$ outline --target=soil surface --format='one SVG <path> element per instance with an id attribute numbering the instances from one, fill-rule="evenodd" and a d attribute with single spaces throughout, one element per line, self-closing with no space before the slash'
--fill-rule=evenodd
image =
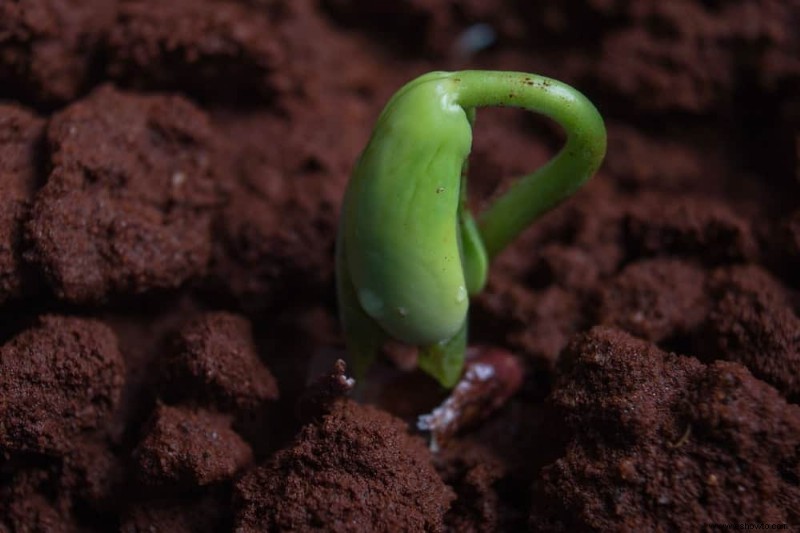
<path id="1" fill-rule="evenodd" d="M 488 1 L 252 0 L 20 0 L 0 2 L 0 531 L 465 531 L 698 530 L 711 523 L 800 523 L 800 33 L 800 0 L 642 0 Z M 346 358 L 336 314 L 332 259 L 339 205 L 350 170 L 387 98 L 406 81 L 426 71 L 469 68 L 516 70 L 544 74 L 573 84 L 594 101 L 606 120 L 610 141 L 605 165 L 583 190 L 535 224 L 493 263 L 487 289 L 471 303 L 470 342 L 517 358 L 490 395 L 463 405 L 504 405 L 486 420 L 449 427 L 433 452 L 415 422 L 447 397 L 402 351 L 389 354 L 353 392 L 338 358 Z M 470 162 L 470 194 L 476 211 L 558 151 L 564 134 L 544 118 L 507 109 L 480 110 Z"/>

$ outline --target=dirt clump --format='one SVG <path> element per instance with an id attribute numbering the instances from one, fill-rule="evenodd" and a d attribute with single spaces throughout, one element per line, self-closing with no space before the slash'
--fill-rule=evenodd
<path id="1" fill-rule="evenodd" d="M 601 296 L 598 323 L 613 325 L 644 339 L 658 342 L 673 336 L 690 333 L 702 323 L 708 312 L 709 303 L 705 293 L 705 272 L 696 266 L 679 260 L 658 258 L 639 261 L 630 264 L 601 289 Z"/>
<path id="2" fill-rule="evenodd" d="M 329 413 L 317 422 L 305 426 L 291 446 L 279 452 L 272 460 L 248 474 L 237 485 L 237 531 L 259 531 L 277 529 L 298 530 L 320 528 L 383 531 L 412 530 L 443 531 L 445 515 L 453 498 L 452 492 L 442 481 L 432 466 L 430 453 L 421 439 L 409 435 L 403 422 L 373 407 L 360 405 L 345 399 L 333 403 Z"/>
<path id="3" fill-rule="evenodd" d="M 100 58 L 103 42 L 112 25 L 118 0 L 94 0 L 83 2 L 65 2 L 49 0 L 26 0 L 19 2 L 4 2 L 0 7 L 0 98 L 18 98 L 24 102 L 50 105 L 61 104 L 79 96 L 93 80 L 93 70 Z"/>
<path id="4" fill-rule="evenodd" d="M 189 102 L 177 96 L 142 96 L 121 92 L 106 85 L 52 117 L 47 133 L 51 171 L 44 186 L 37 194 L 27 231 L 32 244 L 30 259 L 41 267 L 58 297 L 75 302 L 97 302 L 119 293 L 142 293 L 150 290 L 176 288 L 190 278 L 204 274 L 210 255 L 212 210 L 218 199 L 212 160 L 214 139 L 207 117 Z"/>
<path id="5" fill-rule="evenodd" d="M 145 429 L 143 437 L 132 456 L 136 464 L 138 479 L 145 484 L 166 485 L 203 486 L 230 479 L 252 459 L 252 449 L 230 427 L 230 420 L 226 417 L 206 412 L 162 405 L 157 407 Z"/>
<path id="6" fill-rule="evenodd" d="M 160 392 L 161 396 L 172 401 L 195 403 L 207 406 L 213 406 L 226 412 L 253 411 L 277 399 L 279 395 L 276 380 L 270 371 L 260 360 L 254 343 L 251 324 L 246 318 L 230 313 L 216 312 L 202 315 L 183 326 L 171 341 L 170 353 L 163 359 Z"/>
<path id="7" fill-rule="evenodd" d="M 124 382 L 124 365 L 113 332 L 102 323 L 93 320 L 51 315 L 42 317 L 36 325 L 22 332 L 0 347 L 0 434 L 0 449 L 4 452 L 34 452 L 46 454 L 62 454 L 77 444 L 75 439 L 88 432 L 102 430 L 117 405 Z"/>
<path id="8" fill-rule="evenodd" d="M 38 159 L 41 155 L 45 121 L 21 106 L 2 104 L 0 108 L 0 305 L 11 299 L 18 298 L 31 289 L 32 280 L 30 270 L 24 262 L 22 251 L 22 225 L 29 215 L 31 202 L 39 183 L 39 168 Z"/>
<path id="9" fill-rule="evenodd" d="M 609 529 L 657 529 L 661 527 L 693 527 L 698 524 L 719 522 L 736 515 L 740 520 L 795 523 L 800 491 L 795 481 L 798 464 L 797 446 L 800 441 L 800 408 L 787 403 L 772 387 L 754 378 L 746 369 L 737 363 L 721 362 L 705 365 L 691 358 L 664 353 L 645 341 L 637 340 L 617 330 L 598 327 L 572 342 L 563 360 L 563 371 L 551 399 L 564 416 L 572 434 L 564 456 L 544 468 L 535 483 L 531 527 L 555 531 L 590 528 Z"/>
<path id="10" fill-rule="evenodd" d="M 241 103 L 246 99 L 267 98 L 273 90 L 270 76 L 278 67 L 281 60 L 280 44 L 275 41 L 275 31 L 266 14 L 250 10 L 234 2 L 183 0 L 166 3 L 145 0 L 123 2 L 118 10 L 117 19 L 109 37 L 109 76 L 125 85 L 141 89 L 178 90 L 201 98 Z"/>

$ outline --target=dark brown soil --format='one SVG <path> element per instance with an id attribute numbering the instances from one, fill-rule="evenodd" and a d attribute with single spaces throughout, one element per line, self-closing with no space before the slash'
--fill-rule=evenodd
<path id="1" fill-rule="evenodd" d="M 142 439 L 132 454 L 137 478 L 144 485 L 165 485 L 204 486 L 230 479 L 252 459 L 252 452 L 248 444 L 230 428 L 230 420 L 223 416 L 182 408 L 159 406 L 146 426 Z"/>
<path id="2" fill-rule="evenodd" d="M 374 407 L 360 405 L 349 400 L 335 401 L 328 413 L 303 428 L 293 444 L 277 453 L 270 461 L 245 476 L 236 486 L 236 531 L 253 532 L 266 530 L 297 531 L 316 529 L 368 531 L 444 531 L 444 516 L 454 496 L 433 467 L 431 455 L 421 438 L 409 436 L 404 422 Z"/>
<path id="3" fill-rule="evenodd" d="M 796 0 L 641 0 L 489 1 L 245 0 L 0 0 L 0 531 L 450 531 L 697 530 L 709 522 L 800 524 L 800 65 L 800 3 Z M 333 255 L 339 205 L 350 170 L 383 104 L 402 83 L 430 69 L 517 69 L 548 75 L 577 85 L 602 110 L 609 133 L 608 158 L 596 177 L 576 196 L 541 219 L 493 263 L 487 289 L 473 301 L 469 342 L 513 357 L 515 395 L 487 421 L 450 425 L 439 452 L 428 451 L 415 419 L 442 403 L 446 394 L 422 374 L 383 360 L 348 400 L 349 380 L 337 359 L 346 357 L 336 318 Z M 560 147 L 564 134 L 541 117 L 495 108 L 479 112 L 470 164 L 470 202 L 478 211 L 518 176 L 545 163 Z M 470 48 L 476 24 L 494 36 L 485 48 Z"/>
<path id="4" fill-rule="evenodd" d="M 280 46 L 274 38 L 274 24 L 269 12 L 250 9 L 235 2 L 186 0 L 163 2 L 144 0 L 121 3 L 108 40 L 109 52 L 108 75 L 125 85 L 143 89 L 176 90 L 200 97 L 224 99 L 233 104 L 266 97 L 274 90 L 270 75 L 278 69 L 281 56 Z"/>
<path id="5" fill-rule="evenodd" d="M 62 104 L 80 95 L 97 78 L 95 70 L 99 65 L 99 56 L 103 54 L 104 41 L 112 25 L 117 5 L 117 0 L 92 0 L 85 2 L 42 0 L 26 0 L 21 2 L 4 2 L 0 8 L 0 98 L 17 97 L 24 101 L 45 104 Z"/>
<path id="6" fill-rule="evenodd" d="M 58 297 L 75 302 L 98 301 L 117 293 L 140 293 L 161 288 L 173 288 L 205 272 L 211 249 L 210 231 L 211 209 L 217 200 L 212 163 L 214 138 L 206 116 L 184 99 L 174 96 L 140 96 L 123 93 L 105 85 L 54 116 L 48 126 L 49 172 L 46 183 L 37 194 L 28 230 L 31 246 L 30 260 L 42 268 Z"/>
<path id="7" fill-rule="evenodd" d="M 709 313 L 709 303 L 705 291 L 705 272 L 692 264 L 681 260 L 657 258 L 641 260 L 628 265 L 601 289 L 598 322 L 603 324 L 616 326 L 641 338 L 657 342 L 677 336 L 684 335 L 698 327 Z"/>
<path id="8" fill-rule="evenodd" d="M 564 456 L 542 469 L 540 478 L 534 483 L 531 525 L 546 530 L 650 530 L 666 526 L 688 530 L 699 524 L 725 522 L 731 515 L 758 517 L 765 522 L 794 524 L 800 517 L 796 506 L 800 493 L 796 480 L 800 434 L 800 407 L 786 403 L 774 388 L 756 379 L 741 365 L 720 361 L 707 366 L 691 358 L 665 353 L 647 343 L 614 329 L 598 327 L 575 339 L 562 357 L 562 372 L 551 400 L 562 415 L 572 436 Z"/>
<path id="9" fill-rule="evenodd" d="M 225 312 L 205 314 L 190 322 L 179 331 L 173 340 L 170 353 L 163 358 L 160 393 L 164 399 L 182 402 L 194 402 L 233 414 L 244 411 L 256 411 L 278 398 L 278 391 L 275 378 L 259 358 L 253 338 L 251 324 L 246 318 Z"/>
<path id="10" fill-rule="evenodd" d="M 23 265 L 21 256 L 22 224 L 29 214 L 30 204 L 37 187 L 39 161 L 41 157 L 44 121 L 21 106 L 4 105 L 0 107 L 0 303 L 21 297 L 30 286 L 25 279 L 30 277 Z"/>
<path id="11" fill-rule="evenodd" d="M 83 434 L 101 429 L 117 406 L 124 379 L 124 367 L 115 336 L 109 328 L 98 321 L 58 316 L 43 316 L 37 325 L 25 330 L 2 346 L 0 362 L 0 396 L 3 408 L 0 424 L 0 445 L 6 454 L 29 452 L 58 455 L 71 449 L 76 445 L 75 439 Z"/>

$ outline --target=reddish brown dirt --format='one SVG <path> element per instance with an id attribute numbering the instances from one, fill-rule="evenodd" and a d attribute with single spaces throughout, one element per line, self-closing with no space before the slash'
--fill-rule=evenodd
<path id="1" fill-rule="evenodd" d="M 100 322 L 70 317 L 43 316 L 39 324 L 24 331 L 2 346 L 0 362 L 0 396 L 3 408 L 0 424 L 0 445 L 6 454 L 29 452 L 58 455 L 73 448 L 76 438 L 86 433 L 101 429 L 117 406 L 124 380 L 124 369 L 116 338 L 111 330 Z"/>
<path id="2" fill-rule="evenodd" d="M 20 297 L 31 285 L 26 283 L 26 278 L 30 277 L 23 265 L 21 256 L 22 224 L 29 214 L 30 203 L 37 186 L 38 161 L 41 156 L 44 121 L 21 106 L 3 105 L 0 110 L 0 303 Z"/>
<path id="3" fill-rule="evenodd" d="M 154 289 L 177 287 L 190 278 L 203 274 L 210 257 L 210 210 L 217 201 L 212 165 L 213 137 L 206 116 L 180 97 L 147 97 L 130 95 L 105 86 L 52 117 L 48 128 L 49 164 L 51 169 L 46 183 L 37 194 L 28 230 L 31 246 L 30 260 L 41 267 L 57 295 L 66 300 L 77 302 L 104 300 L 115 293 L 143 293 Z"/>
<path id="4" fill-rule="evenodd" d="M 454 495 L 434 469 L 430 453 L 420 438 L 409 436 L 404 422 L 374 407 L 360 405 L 348 400 L 340 400 L 331 405 L 330 412 L 303 428 L 292 445 L 279 452 L 266 464 L 252 471 L 238 483 L 236 491 L 236 530 L 244 532 L 270 530 L 280 531 L 322 529 L 390 532 L 395 531 L 443 531 L 445 514 Z"/>
<path id="5" fill-rule="evenodd" d="M 509 531 L 699 529 L 706 522 L 800 524 L 800 101 L 800 1 L 469 0 L 464 2 L 333 0 L 18 0 L 0 2 L 0 531 L 259 531 L 271 529 Z M 403 82 L 431 69 L 504 68 L 541 73 L 575 84 L 597 104 L 609 128 L 608 158 L 596 177 L 572 199 L 545 216 L 494 261 L 487 290 L 472 302 L 471 342 L 516 353 L 527 372 L 519 392 L 488 421 L 461 429 L 439 453 L 430 453 L 409 422 L 441 403 L 444 394 L 427 377 L 382 363 L 357 399 L 314 401 L 320 383 L 344 383 L 342 373 L 313 382 L 345 353 L 337 324 L 332 259 L 339 204 L 351 168 L 384 102 Z M 560 148 L 563 132 L 539 116 L 495 109 L 479 111 L 470 166 L 471 203 L 478 211 L 520 175 L 545 163 Z M 478 22 L 492 28 L 495 40 L 487 49 L 469 51 L 461 33 Z"/>
<path id="6" fill-rule="evenodd" d="M 137 478 L 143 485 L 162 485 L 205 486 L 230 479 L 252 460 L 252 452 L 249 446 L 230 426 L 230 420 L 223 416 L 211 414 L 207 412 L 175 407 L 159 406 L 146 426 L 141 440 L 132 454 Z"/>
<path id="7" fill-rule="evenodd" d="M 741 365 L 719 361 L 707 366 L 691 358 L 666 353 L 617 330 L 598 327 L 576 339 L 562 357 L 563 370 L 551 399 L 573 434 L 564 456 L 544 468 L 534 486 L 531 525 L 546 530 L 570 531 L 587 528 L 648 530 L 667 525 L 678 529 L 693 528 L 699 524 L 724 522 L 732 515 L 759 517 L 765 522 L 794 524 L 799 517 L 795 504 L 800 496 L 796 478 L 800 432 L 800 407 L 786 403 L 774 388 L 756 379 Z"/>
<path id="8" fill-rule="evenodd" d="M 111 27 L 117 7 L 117 0 L 93 0 L 86 2 L 39 0 L 26 0 L 21 2 L 4 2 L 0 9 L 0 97 L 18 97 L 24 101 L 53 105 L 62 104 L 79 96 L 96 78 L 95 71 L 104 48 L 103 43 Z"/>

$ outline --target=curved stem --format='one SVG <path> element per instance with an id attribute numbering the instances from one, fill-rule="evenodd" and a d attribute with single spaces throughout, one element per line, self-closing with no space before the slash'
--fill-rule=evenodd
<path id="1" fill-rule="evenodd" d="M 467 178 L 469 163 L 468 158 L 463 161 L 460 188 L 460 198 L 458 210 L 458 224 L 459 228 L 462 262 L 467 292 L 471 296 L 479 294 L 483 289 L 487 280 L 489 259 L 484 246 L 484 242 L 476 223 L 468 206 L 468 189 Z M 467 108 L 465 111 L 471 127 L 474 128 L 476 117 L 476 108 Z"/>
<path id="2" fill-rule="evenodd" d="M 489 257 L 494 257 L 538 217 L 576 191 L 600 166 L 606 151 L 606 133 L 602 118 L 592 103 L 577 90 L 561 82 L 546 77 L 516 72 L 464 71 L 453 74 L 457 87 L 456 102 L 466 109 L 487 106 L 508 106 L 519 107 L 548 116 L 564 128 L 567 135 L 566 143 L 559 153 L 543 167 L 521 178 L 503 195 L 478 217 L 478 226 Z"/>

